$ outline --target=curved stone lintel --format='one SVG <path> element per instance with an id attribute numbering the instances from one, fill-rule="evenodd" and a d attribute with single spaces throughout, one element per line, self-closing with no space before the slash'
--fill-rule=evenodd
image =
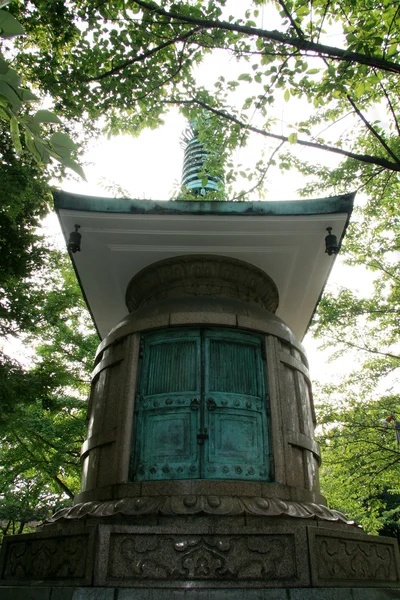
<path id="1" fill-rule="evenodd" d="M 130 312 L 134 311 L 146 304 L 170 298 L 181 298 L 187 296 L 210 296 L 235 299 L 258 305 L 267 310 L 274 313 L 278 306 L 279 300 L 278 290 L 274 281 L 262 270 L 247 262 L 223 256 L 205 255 L 188 255 L 170 258 L 157 262 L 139 272 L 130 282 L 126 292 L 126 304 Z"/>
<path id="2" fill-rule="evenodd" d="M 102 518 L 120 515 L 131 517 L 156 514 L 170 516 L 205 514 L 210 515 L 230 516 L 249 515 L 271 517 L 291 517 L 303 519 L 315 519 L 323 521 L 338 522 L 349 525 L 354 525 L 354 521 L 349 521 L 342 513 L 329 509 L 325 506 L 312 503 L 304 503 L 257 497 L 203 496 L 187 495 L 189 496 L 145 496 L 126 498 L 114 501 L 98 502 L 94 501 L 78 504 L 70 508 L 63 509 L 46 521 L 47 525 L 61 520 L 76 520 L 88 517 Z"/>

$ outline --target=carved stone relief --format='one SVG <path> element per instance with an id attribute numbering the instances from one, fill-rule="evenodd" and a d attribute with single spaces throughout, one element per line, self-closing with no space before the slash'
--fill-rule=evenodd
<path id="1" fill-rule="evenodd" d="M 277 580 L 294 581 L 297 575 L 296 568 L 294 538 L 293 534 L 240 536 L 225 535 L 217 536 L 201 535 L 137 535 L 133 536 L 111 533 L 108 578 L 115 579 L 191 580 L 255 580 L 272 581 Z"/>
<path id="2" fill-rule="evenodd" d="M 343 514 L 322 505 L 256 497 L 204 496 L 192 495 L 188 496 L 141 496 L 121 499 L 116 501 L 97 502 L 95 501 L 78 504 L 72 507 L 60 511 L 46 522 L 51 523 L 64 519 L 70 520 L 79 519 L 87 516 L 96 517 L 107 517 L 120 514 L 128 516 L 136 516 L 152 514 L 173 515 L 211 514 L 218 515 L 242 515 L 246 514 L 272 517 L 279 516 L 286 516 L 304 519 L 316 519 L 351 524 Z"/>
<path id="3" fill-rule="evenodd" d="M 9 542 L 5 539 L 7 556 L 3 578 L 9 580 L 38 580 L 42 579 L 51 580 L 76 578 L 83 579 L 85 575 L 88 549 L 88 535 L 61 536 L 57 537 L 32 539 L 28 534 L 25 541 L 21 540 Z"/>
<path id="4" fill-rule="evenodd" d="M 328 580 L 332 583 L 337 580 L 376 581 L 397 581 L 394 555 L 392 546 L 379 543 L 375 543 L 371 540 L 365 541 L 346 540 L 339 538 L 317 536 L 316 547 L 318 559 L 318 576 L 320 580 Z"/>

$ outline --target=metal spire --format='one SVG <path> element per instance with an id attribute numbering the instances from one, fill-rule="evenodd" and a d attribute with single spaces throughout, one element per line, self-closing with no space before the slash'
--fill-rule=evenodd
<path id="1" fill-rule="evenodd" d="M 208 191 L 219 191 L 221 178 L 205 174 L 203 178 L 200 174 L 204 168 L 204 164 L 209 153 L 198 139 L 198 132 L 196 126 L 198 121 L 191 121 L 182 134 L 180 139 L 181 147 L 185 149 L 182 177 L 182 186 L 190 191 L 193 195 L 205 196 Z M 205 184 L 204 178 L 207 180 Z"/>

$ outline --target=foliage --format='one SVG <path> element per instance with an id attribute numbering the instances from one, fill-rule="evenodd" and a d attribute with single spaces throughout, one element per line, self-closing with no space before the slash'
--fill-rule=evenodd
<path id="1" fill-rule="evenodd" d="M 25 330 L 23 341 L 25 347 L 33 346 L 34 355 L 29 367 L 24 367 L 4 354 L 0 354 L 0 489 L 1 505 L 0 518 L 9 534 L 14 526 L 10 526 L 18 521 L 20 529 L 27 522 L 41 519 L 64 504 L 67 499 L 72 499 L 79 488 L 80 474 L 79 454 L 85 433 L 86 400 L 93 357 L 98 341 L 68 258 L 54 250 L 48 250 L 42 264 L 42 272 L 36 270 L 33 284 L 33 295 L 41 301 L 34 319 Z"/>
<path id="2" fill-rule="evenodd" d="M 322 486 L 331 504 L 358 519 L 369 532 L 383 529 L 399 533 L 399 515 L 400 448 L 396 443 L 393 427 L 386 430 L 380 422 L 392 413 L 400 417 L 400 398 L 398 392 L 400 369 L 399 339 L 400 301 L 400 271 L 398 250 L 400 246 L 397 185 L 392 178 L 383 177 L 371 181 L 365 186 L 371 201 L 354 215 L 344 242 L 344 260 L 352 267 L 354 283 L 351 289 L 341 288 L 329 290 L 322 300 L 314 320 L 313 332 L 331 351 L 332 358 L 343 357 L 355 363 L 352 372 L 340 382 L 323 386 L 320 391 L 319 420 L 323 425 L 320 437 L 323 453 Z M 357 289 L 357 278 L 364 286 L 369 283 L 369 289 Z M 331 171 L 326 181 L 337 178 L 337 173 Z"/>
<path id="3" fill-rule="evenodd" d="M 23 154 L 23 145 L 21 140 L 22 136 L 25 146 L 38 164 L 47 164 L 53 158 L 64 166 L 70 168 L 84 178 L 84 174 L 80 165 L 70 155 L 77 150 L 77 146 L 67 134 L 57 131 L 52 131 L 54 126 L 62 123 L 55 113 L 49 110 L 41 109 L 32 114 L 30 110 L 31 104 L 41 100 L 22 84 L 22 78 L 0 52 L 0 121 L 7 122 L 15 150 L 19 156 Z M 0 9 L 0 37 L 6 40 L 24 34 L 24 30 L 20 23 L 8 12 Z M 50 137 L 46 139 L 43 135 L 43 124 L 51 133 Z"/>
<path id="4" fill-rule="evenodd" d="M 400 170 L 398 139 L 399 72 L 398 5 L 372 0 L 367 7 L 364 2 L 314 2 L 312 8 L 302 0 L 281 0 L 269 3 L 259 0 L 243 3 L 233 16 L 225 0 L 188 2 L 132 0 L 106 0 L 97 4 L 86 0 L 25 3 L 15 0 L 9 10 L 22 24 L 29 36 L 17 39 L 16 67 L 22 69 L 28 81 L 35 81 L 41 94 L 49 94 L 54 100 L 56 112 L 68 119 L 81 119 L 89 132 L 100 117 L 108 134 L 124 132 L 138 135 L 143 128 L 159 126 L 171 105 L 178 105 L 191 120 L 204 110 L 214 118 L 213 130 L 223 137 L 223 152 L 227 155 L 259 136 L 271 141 L 269 153 L 283 142 L 293 149 L 304 146 L 359 161 L 358 176 L 363 177 L 364 168 L 370 164 L 398 174 Z M 286 102 L 303 117 L 288 124 L 278 122 L 271 115 L 272 107 Z M 255 166 L 240 173 L 232 165 L 226 176 L 228 186 L 241 176 L 257 183 L 269 160 L 264 158 L 260 174 Z M 197 66 L 205 61 L 209 75 L 207 85 L 199 82 Z M 210 56 L 212 52 L 225 68 L 215 73 Z M 204 132 L 211 148 L 221 149 L 220 141 Z M 329 44 L 331 32 L 342 43 L 337 48 Z M 274 21 L 274 30 L 263 29 L 263 21 Z M 231 70 L 224 54 L 234 59 L 237 68 Z M 363 142 L 377 142 L 368 152 L 362 148 Z M 374 111 L 388 120 L 385 126 L 374 117 Z M 326 127 L 343 120 L 343 127 Z"/>
<path id="5" fill-rule="evenodd" d="M 324 459 L 321 471 L 322 490 L 329 498 L 331 506 L 349 515 L 364 527 L 367 532 L 376 533 L 385 526 L 390 525 L 399 531 L 400 509 L 398 501 L 392 506 L 394 498 L 400 498 L 400 449 L 397 443 L 393 425 L 383 424 L 384 419 L 390 416 L 391 412 L 400 413 L 400 400 L 398 396 L 383 395 L 378 400 L 371 398 L 367 391 L 364 395 L 358 387 L 351 393 L 348 381 L 341 386 L 325 386 L 323 400 L 318 407 L 318 415 L 322 428 L 319 438 Z"/>
<path id="6" fill-rule="evenodd" d="M 47 183 L 42 171 L 29 154 L 24 153 L 19 159 L 15 156 L 9 134 L 3 131 L 0 135 L 0 158 L 1 162 L 0 177 L 1 200 L 0 209 L 0 330 L 2 335 L 15 335 L 22 329 L 29 328 L 31 323 L 39 318 L 38 311 L 43 291 L 34 286 L 29 274 L 42 268 L 45 254 L 44 240 L 37 230 L 41 219 L 47 215 L 50 209 L 51 197 Z"/>

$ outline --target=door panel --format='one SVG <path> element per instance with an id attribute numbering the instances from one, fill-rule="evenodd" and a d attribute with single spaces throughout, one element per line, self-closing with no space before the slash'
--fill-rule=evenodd
<path id="1" fill-rule="evenodd" d="M 268 476 L 268 432 L 266 424 L 266 415 L 264 373 L 261 349 L 262 337 L 242 332 L 221 331 L 205 331 L 205 426 L 209 431 L 209 438 L 205 447 L 204 478 L 217 478 L 263 480 Z"/>
<path id="2" fill-rule="evenodd" d="M 164 332 L 143 336 L 143 359 L 139 385 L 139 394 L 136 400 L 137 423 L 136 432 L 136 459 L 134 463 L 134 476 L 136 480 L 181 479 L 200 478 L 199 450 L 196 437 L 200 424 L 200 398 L 201 376 L 200 334 L 198 330 L 181 332 Z"/>
<path id="3" fill-rule="evenodd" d="M 266 411 L 265 370 L 262 354 L 263 336 L 224 329 L 216 330 L 190 329 L 178 331 L 170 330 L 143 335 L 143 356 L 136 404 L 137 420 L 136 447 L 133 476 L 137 480 L 182 479 L 194 478 L 264 480 L 269 476 L 269 449 Z"/>

